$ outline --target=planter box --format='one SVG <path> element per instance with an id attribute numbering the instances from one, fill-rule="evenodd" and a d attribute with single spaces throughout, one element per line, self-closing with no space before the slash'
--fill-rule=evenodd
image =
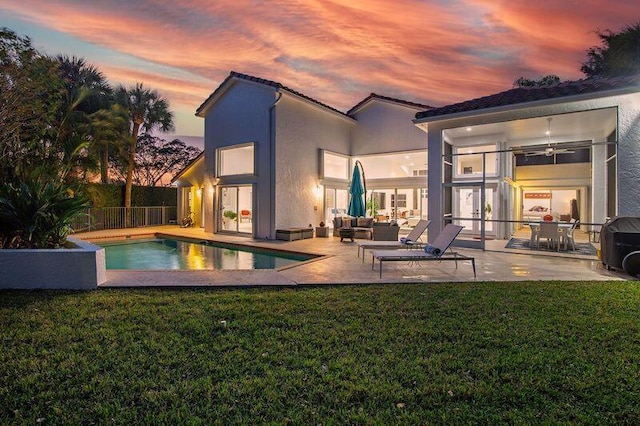
<path id="1" fill-rule="evenodd" d="M 276 239 L 280 240 L 289 241 L 299 240 L 303 238 L 303 230 L 300 228 L 292 228 L 288 229 L 280 229 L 276 230 Z"/>
<path id="2" fill-rule="evenodd" d="M 328 227 L 316 227 L 316 237 L 325 238 L 323 237 L 328 237 Z"/>
<path id="3" fill-rule="evenodd" d="M 95 245 L 69 237 L 67 247 L 58 249 L 0 249 L 0 289 L 66 289 L 83 290 L 96 289 L 98 285 L 106 282 L 106 269 L 104 249 Z"/>

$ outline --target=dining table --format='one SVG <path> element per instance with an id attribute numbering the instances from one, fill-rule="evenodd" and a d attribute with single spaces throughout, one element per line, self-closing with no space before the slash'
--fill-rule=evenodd
<path id="1" fill-rule="evenodd" d="M 541 222 L 531 222 L 527 224 L 531 230 L 530 243 L 529 245 L 530 249 L 533 249 L 536 242 L 536 237 L 539 231 Z M 565 235 L 567 231 L 573 227 L 573 223 L 563 222 L 557 222 L 558 228 L 559 236 Z"/>

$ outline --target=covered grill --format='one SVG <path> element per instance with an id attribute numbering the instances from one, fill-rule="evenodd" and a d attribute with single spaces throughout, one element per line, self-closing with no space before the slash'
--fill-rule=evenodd
<path id="1" fill-rule="evenodd" d="M 622 269 L 622 264 L 624 259 L 629 253 L 640 250 L 640 217 L 614 217 L 603 225 L 600 233 L 601 255 L 601 262 L 609 268 Z"/>

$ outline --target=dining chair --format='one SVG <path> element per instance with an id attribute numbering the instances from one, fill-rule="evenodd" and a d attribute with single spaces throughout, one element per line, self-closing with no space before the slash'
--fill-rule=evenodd
<path id="1" fill-rule="evenodd" d="M 574 233 L 575 229 L 579 226 L 579 220 L 572 220 L 572 226 L 569 228 L 560 229 L 559 232 L 561 232 L 561 240 L 564 245 L 564 250 L 568 250 L 568 245 L 570 244 L 573 251 L 576 250 L 575 246 Z"/>
<path id="2" fill-rule="evenodd" d="M 551 249 L 555 246 L 559 252 L 559 228 L 557 222 L 541 222 L 537 235 L 537 248 L 540 249 L 540 239 L 547 239 L 547 248 Z"/>

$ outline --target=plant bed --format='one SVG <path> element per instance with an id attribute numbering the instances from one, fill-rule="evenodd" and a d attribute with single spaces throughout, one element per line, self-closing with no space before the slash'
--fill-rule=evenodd
<path id="1" fill-rule="evenodd" d="M 68 289 L 81 290 L 96 289 L 98 285 L 106 281 L 105 253 L 102 248 L 78 239 L 69 238 L 63 248 L 53 249 L 0 249 L 0 270 L 2 274 L 0 281 L 0 288 L 7 289 Z"/>

